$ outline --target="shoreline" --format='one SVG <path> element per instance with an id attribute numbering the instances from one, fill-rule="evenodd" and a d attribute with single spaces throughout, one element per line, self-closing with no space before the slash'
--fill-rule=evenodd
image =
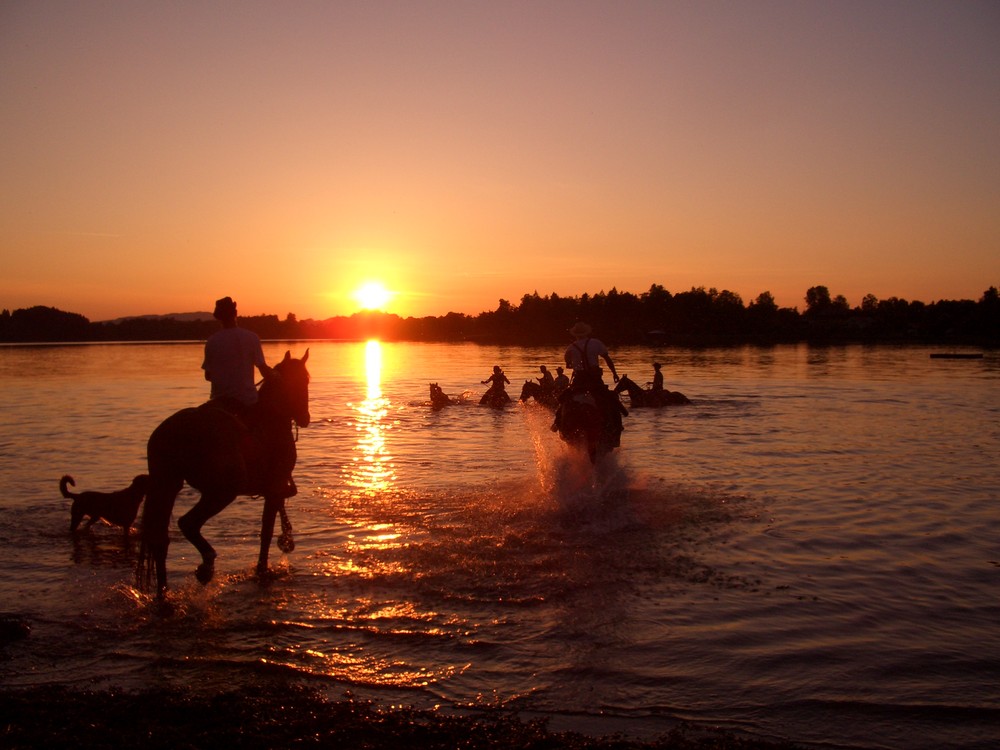
<path id="1" fill-rule="evenodd" d="M 382 704 L 349 696 L 332 701 L 315 689 L 297 685 L 271 686 L 210 693 L 172 689 L 132 693 L 116 690 L 77 691 L 64 687 L 0 688 L 0 736 L 6 749 L 60 746 L 91 748 L 138 746 L 149 748 L 270 748 L 303 745 L 352 748 L 439 749 L 464 747 L 492 749 L 531 748 L 556 750 L 795 750 L 791 743 L 767 741 L 720 732 L 682 726 L 653 741 L 634 740 L 619 735 L 593 737 L 573 731 L 552 731 L 542 719 L 525 720 L 506 711 L 492 711 L 466 716 Z"/>

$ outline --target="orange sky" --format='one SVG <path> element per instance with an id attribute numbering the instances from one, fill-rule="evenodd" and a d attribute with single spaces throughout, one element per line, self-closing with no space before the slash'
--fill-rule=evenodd
<path id="1" fill-rule="evenodd" d="M 477 313 L 534 291 L 570 296 L 612 289 L 640 293 L 656 282 L 675 292 L 701 285 L 738 292 L 746 302 L 769 290 L 781 305 L 804 307 L 805 289 L 821 283 L 856 306 L 866 293 L 923 300 L 976 299 L 1000 278 L 1000 6 L 995 2 L 807 2 L 400 2 L 80 3 L 13 0 L 0 6 L 0 309 L 46 304 L 99 320 L 134 314 L 206 310 L 223 294 L 238 299 L 241 313 L 324 318 L 357 310 L 353 291 L 365 280 L 380 280 L 395 294 L 387 309 L 405 316 Z"/>

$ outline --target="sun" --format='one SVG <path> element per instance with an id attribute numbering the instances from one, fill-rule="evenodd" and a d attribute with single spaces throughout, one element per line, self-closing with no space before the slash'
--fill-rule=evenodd
<path id="1" fill-rule="evenodd" d="M 393 297 L 393 293 L 387 289 L 380 281 L 369 281 L 360 286 L 353 295 L 362 309 L 371 310 L 382 310 Z"/>

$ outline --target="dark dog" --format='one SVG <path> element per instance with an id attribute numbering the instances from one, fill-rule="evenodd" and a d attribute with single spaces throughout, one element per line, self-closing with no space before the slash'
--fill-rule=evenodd
<path id="1" fill-rule="evenodd" d="M 146 494 L 149 476 L 143 474 L 135 477 L 130 486 L 122 490 L 108 493 L 93 491 L 75 493 L 68 491 L 68 485 L 76 486 L 73 478 L 67 474 L 60 481 L 60 489 L 63 496 L 73 500 L 71 511 L 71 532 L 75 531 L 85 516 L 89 516 L 88 527 L 100 519 L 122 527 L 126 538 L 137 516 L 139 507 Z"/>

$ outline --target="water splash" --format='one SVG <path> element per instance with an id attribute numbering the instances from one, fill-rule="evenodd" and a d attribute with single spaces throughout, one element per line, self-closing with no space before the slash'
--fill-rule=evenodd
<path id="1" fill-rule="evenodd" d="M 548 410 L 527 406 L 523 411 L 529 437 L 533 445 L 537 471 L 537 481 L 543 495 L 555 506 L 558 523 L 562 526 L 591 526 L 600 531 L 612 531 L 638 524 L 638 519 L 630 509 L 631 481 L 629 471 L 617 453 L 610 453 L 602 457 L 596 464 L 592 464 L 586 452 L 559 439 L 550 429 L 551 414 Z"/>

